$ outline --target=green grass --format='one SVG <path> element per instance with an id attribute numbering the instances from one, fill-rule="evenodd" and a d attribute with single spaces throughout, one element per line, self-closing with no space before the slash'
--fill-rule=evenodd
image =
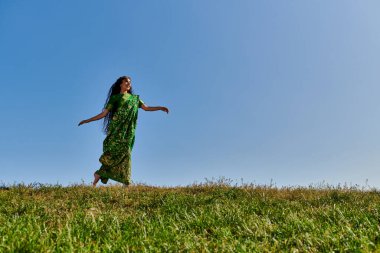
<path id="1" fill-rule="evenodd" d="M 196 184 L 186 187 L 175 187 L 171 188 L 136 185 L 126 188 L 117 186 L 93 188 L 85 185 L 75 185 L 68 187 L 56 185 L 15 185 L 0 189 L 0 252 L 242 252 L 366 252 L 377 251 L 380 247 L 380 194 L 376 189 L 366 191 L 350 187 L 308 187 L 278 188 L 271 186 L 246 185 L 238 186 L 221 181 L 208 183 Z"/>

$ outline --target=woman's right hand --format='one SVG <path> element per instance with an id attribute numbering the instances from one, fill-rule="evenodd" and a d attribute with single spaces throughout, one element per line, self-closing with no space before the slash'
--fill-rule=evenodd
<path id="1" fill-rule="evenodd" d="M 102 112 L 95 116 L 91 118 L 84 120 L 83 120 L 77 125 L 79 126 L 85 123 L 87 123 L 97 120 L 104 118 L 109 112 L 108 109 L 104 109 Z"/>
<path id="2" fill-rule="evenodd" d="M 79 126 L 85 123 L 89 123 L 88 122 L 87 120 L 83 120 L 77 125 Z"/>

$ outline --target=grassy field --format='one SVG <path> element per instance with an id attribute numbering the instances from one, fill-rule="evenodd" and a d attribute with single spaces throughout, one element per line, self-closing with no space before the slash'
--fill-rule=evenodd
<path id="1" fill-rule="evenodd" d="M 56 185 L 15 185 L 0 188 L 0 252 L 279 252 L 373 252 L 380 248 L 380 194 L 375 189 L 366 191 L 350 187 L 316 187 L 278 188 L 271 186 L 243 185 L 239 186 L 220 181 L 197 184 L 186 187 L 165 188 L 136 185 L 126 188 L 117 186 L 93 188 L 85 185 L 75 185 L 68 187 Z"/>

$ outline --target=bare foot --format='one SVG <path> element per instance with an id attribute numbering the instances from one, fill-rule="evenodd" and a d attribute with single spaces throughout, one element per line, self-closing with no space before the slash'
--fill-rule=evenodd
<path id="1" fill-rule="evenodd" d="M 100 178 L 100 176 L 98 174 L 94 173 L 94 179 L 93 186 L 95 187 Z"/>

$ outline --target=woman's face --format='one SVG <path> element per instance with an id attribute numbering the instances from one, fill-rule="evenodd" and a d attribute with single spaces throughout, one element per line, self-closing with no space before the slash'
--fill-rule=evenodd
<path id="1" fill-rule="evenodd" d="M 127 79 L 124 79 L 120 85 L 121 89 L 121 92 L 128 91 L 129 91 L 131 87 L 131 83 L 130 79 L 126 78 Z"/>

